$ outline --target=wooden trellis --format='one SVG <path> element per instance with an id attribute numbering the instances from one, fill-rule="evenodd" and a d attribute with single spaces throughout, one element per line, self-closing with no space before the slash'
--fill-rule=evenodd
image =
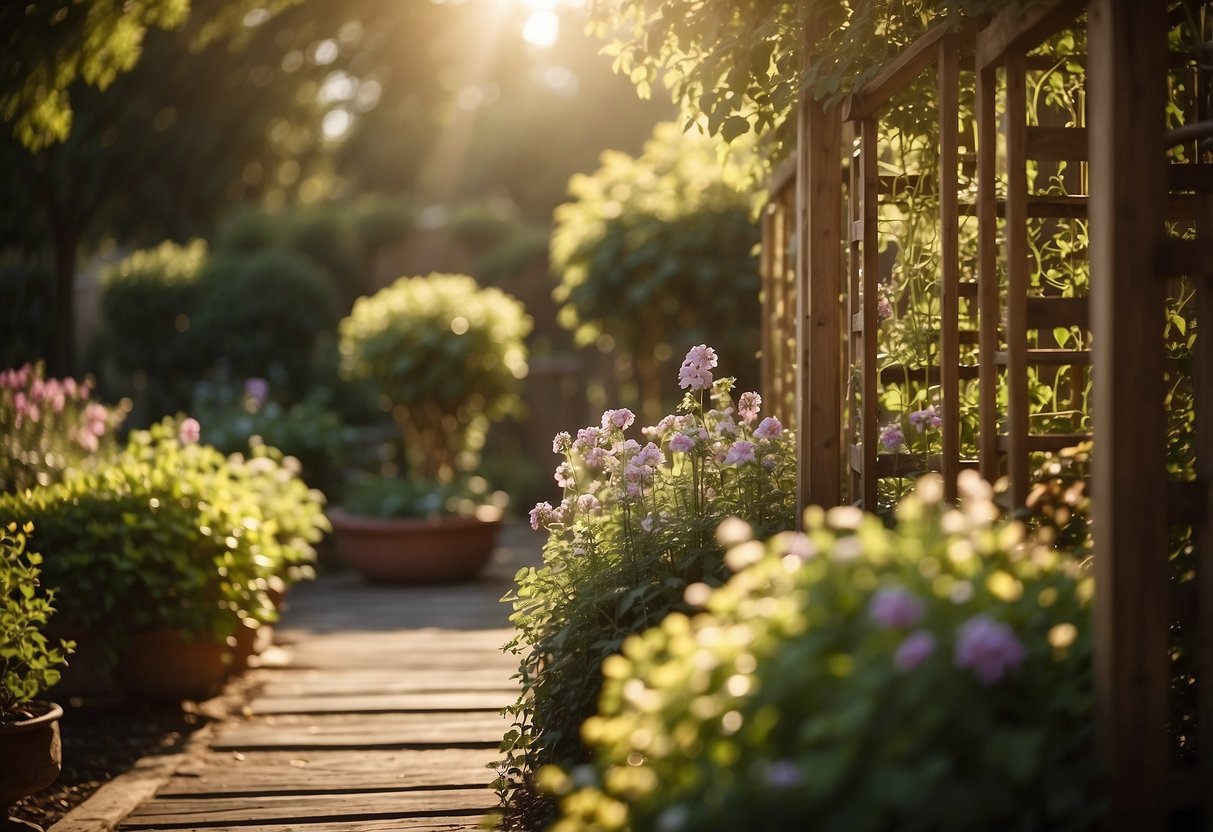
<path id="1" fill-rule="evenodd" d="M 1213 565 L 1208 556 L 1213 507 L 1213 338 L 1197 339 L 1191 374 L 1195 395 L 1195 480 L 1169 481 L 1166 465 L 1166 357 L 1161 336 L 1168 279 L 1184 274 L 1194 282 L 1196 323 L 1213 321 L 1213 151 L 1201 138 L 1212 136 L 1208 72 L 1188 67 L 1186 126 L 1166 134 L 1169 59 L 1166 33 L 1185 20 L 1198 20 L 1207 39 L 1213 26 L 1213 4 L 1206 2 L 1125 2 L 1121 0 L 1045 0 L 1007 9 L 975 32 L 931 30 L 849 99 L 840 114 L 807 98 L 800 105 L 794 218 L 785 186 L 770 217 L 783 223 L 782 250 L 795 239 L 795 271 L 767 269 L 766 299 L 780 298 L 782 317 L 768 305 L 763 359 L 794 331 L 797 343 L 779 365 L 796 371 L 802 503 L 876 506 L 876 479 L 901 472 L 877 451 L 876 294 L 881 274 L 876 244 L 882 188 L 877 162 L 877 118 L 899 88 L 935 66 L 941 117 L 938 188 L 941 238 L 939 366 L 924 371 L 938 388 L 943 420 L 942 454 L 927 462 L 942 472 L 951 492 L 962 464 L 958 404 L 966 375 L 957 357 L 975 335 L 964 326 L 977 319 L 979 468 L 988 479 L 1007 475 L 1012 505 L 1023 505 L 1028 494 L 1033 452 L 1060 448 L 1093 434 L 1096 449 L 1093 478 L 1096 668 L 1099 748 L 1110 770 L 1108 829 L 1213 828 Z M 1029 120 L 1026 80 L 1042 68 L 1032 50 L 1061 29 L 1081 26 L 1086 13 L 1086 78 L 1086 124 L 1061 125 Z M 1033 238 L 1046 223 L 1086 219 L 1089 230 L 1089 295 L 1061 295 L 1033 279 L 1040 266 L 1031 257 Z M 1196 755 L 1177 765 L 1166 727 L 1172 716 L 1172 649 L 1175 629 L 1196 633 L 1192 674 L 1198 691 Z M 1075 397 L 1090 389 L 1089 419 L 1047 429 L 1032 414 L 1028 380 L 1065 372 Z M 957 94 L 968 82 L 976 101 L 976 200 L 968 207 L 958 188 Z M 1082 172 L 1076 191 L 1054 194 L 1030 187 L 1028 170 L 1063 163 Z M 1171 581 L 1170 538 L 1176 528 L 1190 528 L 1197 557 L 1191 580 Z M 956 225 L 970 212 L 979 224 L 975 262 L 961 261 Z M 1165 150 L 1178 144 L 1188 148 L 1183 162 L 1169 161 Z M 786 396 L 787 378 L 767 375 L 770 388 Z M 844 143 L 841 114 L 853 127 L 853 143 Z M 847 369 L 856 371 L 852 398 L 844 392 Z M 1065 345 L 1051 335 L 1055 328 L 1076 334 Z M 1005 411 L 994 396 L 1000 384 L 1008 391 Z M 850 253 L 845 283 L 840 253 Z M 1174 220 L 1190 231 L 1179 240 Z M 840 374 L 839 352 L 849 356 Z"/>

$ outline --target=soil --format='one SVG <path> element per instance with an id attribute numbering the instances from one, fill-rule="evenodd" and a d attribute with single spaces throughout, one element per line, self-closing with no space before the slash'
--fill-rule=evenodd
<path id="1" fill-rule="evenodd" d="M 48 828 L 109 781 L 128 770 L 145 755 L 177 746 L 208 720 L 197 708 L 181 703 L 150 703 L 129 699 L 112 699 L 108 701 L 83 702 L 77 700 L 61 703 L 65 713 L 60 723 L 63 751 L 63 769 L 57 781 L 48 788 L 17 803 L 10 811 L 11 816 Z"/>

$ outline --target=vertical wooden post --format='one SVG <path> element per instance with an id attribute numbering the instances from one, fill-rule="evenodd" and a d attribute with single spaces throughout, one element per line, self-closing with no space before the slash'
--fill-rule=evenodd
<path id="1" fill-rule="evenodd" d="M 776 369 L 775 332 L 779 331 L 776 323 L 777 307 L 775 290 L 777 277 L 775 271 L 776 255 L 773 249 L 777 216 L 776 204 L 780 194 L 773 192 L 769 196 L 769 203 L 762 209 L 761 224 L 760 270 L 761 286 L 761 318 L 760 341 L 761 393 L 773 398 L 772 405 L 777 401 L 777 390 L 775 385 Z"/>
<path id="2" fill-rule="evenodd" d="M 862 496 L 864 511 L 876 512 L 878 479 L 876 471 L 878 436 L 878 368 L 877 361 L 878 327 L 877 306 L 879 258 L 879 194 L 877 121 L 873 118 L 865 118 L 860 123 L 860 142 L 859 197 L 861 201 L 862 250 L 861 269 L 862 358 L 860 363 L 861 381 L 861 418 L 860 429 Z"/>
<path id="3" fill-rule="evenodd" d="M 1193 382 L 1194 386 L 1196 473 L 1197 481 L 1204 483 L 1203 522 L 1194 527 L 1194 544 L 1201 557 L 1197 567 L 1198 593 L 1198 619 L 1197 682 L 1200 698 L 1198 718 L 1200 748 L 1213 750 L 1213 337 L 1198 337 L 1194 349 Z M 1213 275 L 1205 274 L 1195 279 L 1195 314 L 1198 324 L 1213 325 Z M 1213 239 L 1213 190 L 1203 192 L 1197 188 L 1197 239 Z M 1205 796 L 1205 831 L 1213 829 L 1213 754 L 1204 753 L 1202 763 L 1203 792 Z"/>
<path id="4" fill-rule="evenodd" d="M 846 466 L 848 473 L 848 501 L 853 504 L 862 501 L 863 466 L 855 464 L 854 449 L 858 448 L 862 431 L 859 426 L 862 376 L 856 377 L 855 368 L 861 366 L 864 348 L 863 318 L 861 301 L 863 240 L 861 171 L 863 164 L 862 144 L 850 144 L 851 157 L 849 171 L 848 204 L 848 283 L 844 318 L 847 323 L 847 347 L 843 371 L 847 384 L 848 415 L 843 446 L 846 452 Z"/>
<path id="5" fill-rule="evenodd" d="M 1163 146 L 1166 59 L 1165 10 L 1156 3 L 1092 0 L 1088 5 L 1089 77 L 1091 307 L 1094 357 L 1093 418 L 1096 457 L 1092 480 L 1095 546 L 1095 656 L 1100 747 L 1110 774 L 1108 830 L 1150 832 L 1165 828 L 1164 787 L 1167 779 L 1168 655 L 1168 533 L 1166 507 L 1163 316 L 1164 284 L 1153 276 L 1152 252 L 1162 233 L 1166 199 L 1166 173 Z"/>
<path id="6" fill-rule="evenodd" d="M 997 267 L 997 223 L 995 193 L 997 130 L 995 110 L 996 72 L 994 67 L 979 66 L 976 85 L 978 189 L 977 196 L 977 214 L 979 238 L 978 259 L 979 359 L 980 402 L 979 407 L 979 471 L 986 480 L 993 482 L 999 477 L 998 421 L 997 396 L 999 373 L 995 358 L 998 346 L 1000 294 Z"/>
<path id="7" fill-rule="evenodd" d="M 1006 454 L 1012 504 L 1015 508 L 1025 504 L 1028 491 L 1029 467 L 1028 435 L 1029 407 L 1027 379 L 1027 296 L 1029 285 L 1029 262 L 1027 202 L 1026 141 L 1027 132 L 1025 53 L 1014 48 L 1006 53 L 1006 124 L 1008 180 L 1005 219 L 1008 269 L 1006 338 L 1007 342 L 1008 430 Z"/>
<path id="8" fill-rule="evenodd" d="M 959 298 L 959 218 L 958 195 L 959 91 L 959 56 L 956 41 L 950 37 L 942 41 L 939 48 L 938 71 L 938 115 L 940 122 L 939 198 L 941 253 L 941 319 L 940 348 L 942 407 L 942 472 L 946 500 L 956 501 L 960 459 Z"/>
<path id="9" fill-rule="evenodd" d="M 840 500 L 841 456 L 838 440 L 842 409 L 837 360 L 842 333 L 837 304 L 841 289 L 841 119 L 838 107 L 827 108 L 804 93 L 798 111 L 797 228 L 797 406 L 799 482 L 798 489 L 799 504 L 836 505 Z M 811 51 L 813 26 L 806 27 L 806 52 Z"/>

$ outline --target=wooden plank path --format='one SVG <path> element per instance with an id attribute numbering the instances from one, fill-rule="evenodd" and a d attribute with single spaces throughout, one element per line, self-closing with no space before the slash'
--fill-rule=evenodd
<path id="1" fill-rule="evenodd" d="M 241 714 L 218 725 L 201 751 L 189 757 L 151 799 L 141 804 L 118 825 L 119 832 L 410 832 L 479 829 L 486 814 L 496 807 L 496 796 L 486 787 L 495 776 L 490 767 L 507 724 L 499 712 L 517 696 L 516 661 L 499 649 L 511 637 L 506 608 L 499 603 L 519 565 L 538 563 L 538 539 L 523 529 L 508 530 L 485 576 L 474 583 L 440 587 L 391 587 L 371 585 L 345 572 L 294 589 L 275 635 L 275 646 L 263 656 L 262 681 Z"/>

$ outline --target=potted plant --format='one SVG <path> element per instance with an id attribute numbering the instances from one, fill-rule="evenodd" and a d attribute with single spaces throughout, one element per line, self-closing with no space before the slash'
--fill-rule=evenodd
<path id="1" fill-rule="evenodd" d="M 197 424 L 168 420 L 149 431 L 134 431 L 125 450 L 94 470 L 71 474 L 61 483 L 0 496 L 0 523 L 25 517 L 35 522 L 46 559 L 44 568 L 78 631 L 97 635 L 96 644 L 108 666 L 117 668 L 118 681 L 137 695 L 162 699 L 196 697 L 212 691 L 230 670 L 240 668 L 253 632 L 278 616 L 271 595 L 294 579 L 309 577 L 312 546 L 327 528 L 319 492 L 309 491 L 298 478 L 297 466 L 262 447 L 250 458 L 227 456 L 197 441 Z"/>
<path id="2" fill-rule="evenodd" d="M 59 669 L 74 645 L 64 640 L 54 645 L 43 632 L 52 612 L 53 590 L 39 593 L 41 556 L 25 551 L 26 539 L 33 526 L 14 522 L 0 528 L 0 808 L 7 807 L 24 797 L 43 789 L 55 780 L 61 768 L 62 757 L 58 721 L 63 712 L 59 705 L 35 700 L 59 679 Z M 7 816 L 7 811 L 0 811 L 0 828 L 21 828 L 26 825 Z"/>
<path id="3" fill-rule="evenodd" d="M 480 287 L 470 276 L 434 273 L 423 277 L 402 277 L 373 296 L 360 298 L 340 325 L 341 370 L 348 379 L 368 382 L 392 417 L 402 437 L 408 469 L 403 479 L 366 479 L 350 491 L 343 509 L 330 511 L 339 550 L 351 564 L 372 580 L 434 582 L 471 578 L 491 555 L 502 506 L 502 495 L 489 496 L 487 485 L 474 475 L 489 425 L 520 408 L 519 387 L 527 372 L 525 340 L 532 325 L 520 302 L 497 289 Z"/>

